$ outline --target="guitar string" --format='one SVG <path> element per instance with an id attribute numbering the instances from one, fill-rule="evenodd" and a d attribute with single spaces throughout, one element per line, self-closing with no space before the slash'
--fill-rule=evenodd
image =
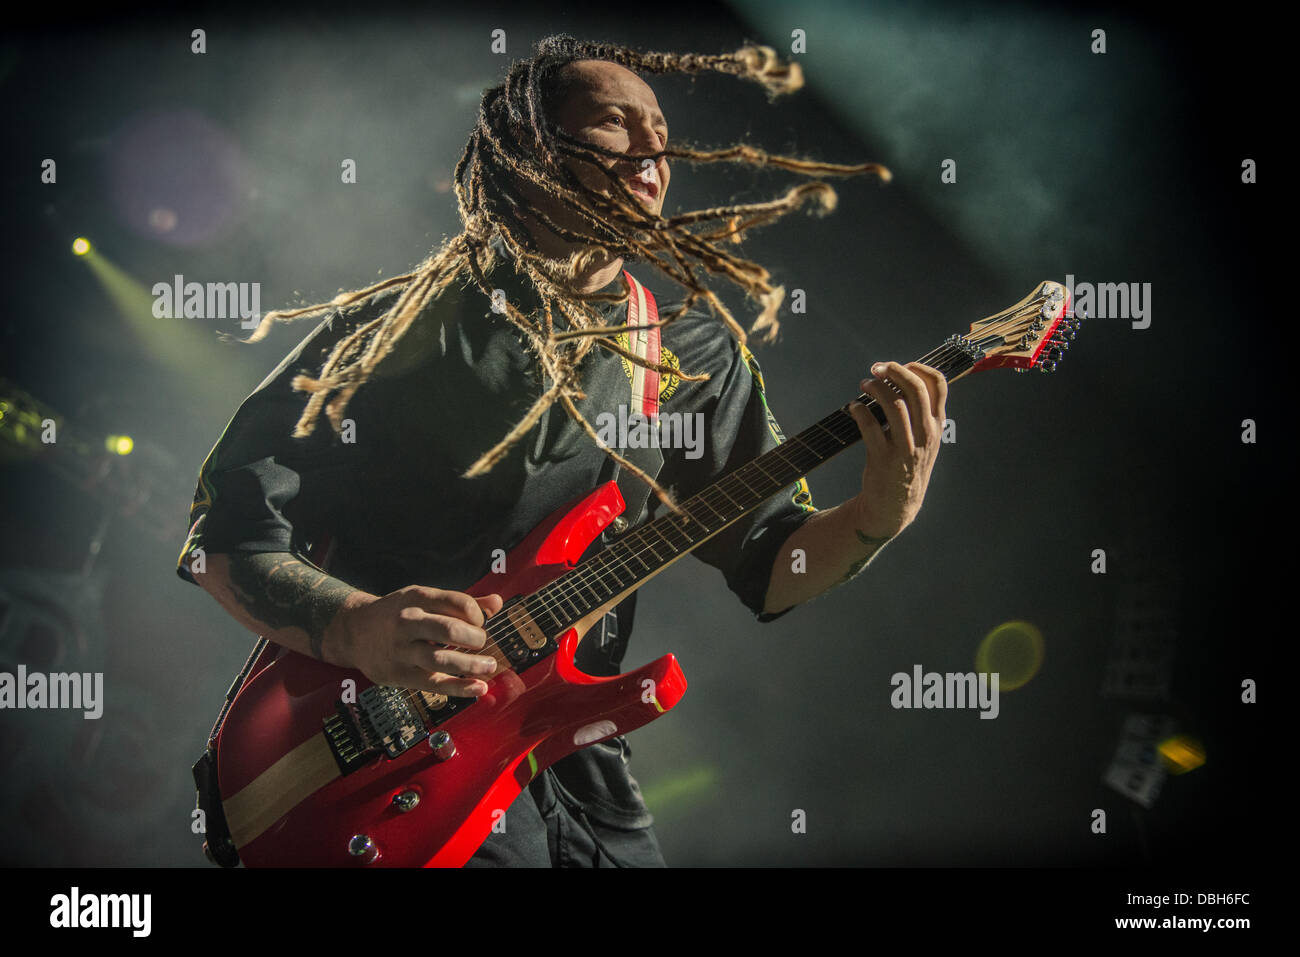
<path id="1" fill-rule="evenodd" d="M 534 595 L 552 591 L 554 595 L 544 597 L 539 608 L 525 608 L 534 619 L 543 614 L 548 614 L 557 622 L 564 621 L 554 613 L 558 608 L 562 614 L 571 614 L 579 608 L 573 605 L 567 611 L 561 608 L 561 603 L 573 598 L 583 602 L 582 588 L 616 570 L 628 569 L 636 577 L 651 571 L 652 567 L 640 557 L 649 552 L 660 562 L 667 564 L 648 543 L 638 542 L 642 547 L 613 563 L 602 559 L 612 548 L 601 552 L 539 589 Z M 816 436 L 816 442 L 825 444 L 823 449 L 813 445 L 811 440 L 796 436 L 768 451 L 779 454 L 802 449 L 812 452 L 816 459 L 809 467 L 809 471 L 829 458 L 828 452 L 834 454 L 861 439 L 861 433 L 856 427 L 856 421 L 849 418 L 855 430 L 844 439 L 818 421 L 806 431 L 819 428 L 829 437 Z M 733 486 L 738 483 L 750 495 L 757 494 L 738 475 L 747 468 L 755 465 L 760 459 L 755 459 L 709 486 L 693 497 L 724 520 L 724 524 L 714 531 L 687 510 L 688 519 L 712 534 L 724 529 L 764 502 L 786 485 L 779 486 L 770 493 L 760 497 L 757 503 L 747 506 L 740 506 L 743 510 L 732 519 L 702 498 L 715 488 L 730 500 L 724 485 L 733 484 L 732 490 L 740 494 L 740 489 Z M 1032 306 L 1022 307 L 1022 311 L 1011 310 L 1004 317 L 974 333 L 961 336 L 962 343 L 974 338 L 983 339 L 993 335 L 1006 335 L 1000 328 L 1013 326 L 1041 311 L 1041 303 L 1036 301 Z M 515 634 L 515 627 L 504 610 L 487 622 L 488 640 L 480 654 L 499 649 L 508 667 L 510 658 L 501 648 L 500 639 Z M 956 361 L 966 357 L 959 344 L 948 342 L 926 354 L 918 362 L 933 366 L 946 377 L 955 367 L 945 370 L 942 366 L 952 366 Z M 1039 354 L 1064 318 L 1064 313 L 1051 321 L 1040 338 Z M 441 693 L 414 689 L 404 689 L 408 698 L 418 697 L 427 704 L 429 698 Z M 632 534 L 642 535 L 663 520 L 674 517 L 669 513 L 660 519 L 646 524 Z M 869 408 L 880 405 L 874 398 L 862 393 L 857 400 Z M 633 559 L 640 559 L 645 571 L 640 573 L 630 565 Z M 663 543 L 674 549 L 679 547 L 656 529 Z M 560 625 L 559 631 L 572 627 L 573 622 Z M 498 671 L 479 680 L 489 680 L 502 672 Z M 831 418 L 846 411 L 842 408 L 825 418 Z M 771 482 L 771 477 L 759 467 L 759 471 Z M 669 556 L 669 562 L 683 553 Z M 830 443 L 832 439 L 838 444 L 838 448 Z M 844 424 L 842 419 L 832 426 Z M 786 461 L 787 466 L 797 463 Z M 686 543 L 691 541 L 688 533 Z"/>

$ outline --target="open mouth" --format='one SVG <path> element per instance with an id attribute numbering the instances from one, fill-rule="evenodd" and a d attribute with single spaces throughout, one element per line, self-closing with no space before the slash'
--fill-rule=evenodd
<path id="1" fill-rule="evenodd" d="M 634 195 L 646 202 L 653 204 L 657 198 L 659 191 L 659 185 L 657 181 L 645 182 L 638 173 L 624 181 Z"/>

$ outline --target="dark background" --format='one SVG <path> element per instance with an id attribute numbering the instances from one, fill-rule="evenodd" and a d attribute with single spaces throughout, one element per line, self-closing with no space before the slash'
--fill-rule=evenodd
<path id="1" fill-rule="evenodd" d="M 759 87 L 720 75 L 650 77 L 676 142 L 716 148 L 744 139 L 772 152 L 889 165 L 894 181 L 835 180 L 840 207 L 826 219 L 797 214 L 750 236 L 743 251 L 808 299 L 807 315 L 784 314 L 780 343 L 759 349 L 773 409 L 790 435 L 849 399 L 874 360 L 915 358 L 973 321 L 1022 299 L 1041 279 L 1152 283 L 1152 325 L 1143 331 L 1116 317 L 1088 322 L 1055 375 L 979 375 L 956 384 L 948 404 L 958 441 L 943 447 L 922 515 L 861 578 L 765 627 L 754 622 L 713 571 L 688 558 L 646 586 L 628 667 L 676 652 L 692 687 L 675 711 L 632 736 L 633 759 L 670 865 L 1251 865 L 1265 853 L 1271 803 L 1263 713 L 1239 702 L 1244 677 L 1276 699 L 1276 595 L 1283 575 L 1281 379 L 1271 358 L 1291 350 L 1274 242 L 1279 177 L 1275 130 L 1288 117 L 1267 29 L 1147 18 L 1120 6 L 702 3 L 589 8 L 570 4 L 447 8 L 144 10 L 51 26 L 19 21 L 0 40 L 0 88 L 5 106 L 5 309 L 0 320 L 0 375 L 66 418 L 63 435 L 131 434 L 137 450 L 91 482 L 83 469 L 107 457 L 5 452 L 1 560 L 11 605 L 0 635 L 0 667 L 105 672 L 106 714 L 98 723 L 62 712 L 0 712 L 0 859 L 16 865 L 201 865 L 188 769 L 253 638 L 173 571 L 197 469 L 238 403 L 312 325 L 280 329 L 256 347 L 218 341 L 238 324 L 126 313 L 69 244 L 79 235 L 144 290 L 181 272 L 188 280 L 261 282 L 262 309 L 323 299 L 406 269 L 460 226 L 447 184 L 485 89 L 540 37 L 561 30 L 650 49 L 719 53 L 759 40 L 788 56 L 791 29 L 807 31 L 806 89 L 770 104 Z M 1004 694 L 995 722 L 968 711 L 900 711 L 888 704 L 893 672 L 972 670 L 979 640 L 1004 620 L 1030 620 L 1045 635 L 1045 663 L 1026 687 Z M 1167 715 L 1206 746 L 1205 766 L 1169 779 L 1150 810 L 1102 783 L 1127 713 Z M 1101 694 L 1130 592 L 1163 581 L 1176 645 L 1169 693 L 1149 701 Z M 799 180 L 790 173 L 675 163 L 666 212 L 773 197 Z M 856 492 L 862 458 L 857 449 L 810 477 L 816 503 L 828 508 Z M 45 625 L 23 631 L 11 597 L 20 591 Z M 339 184 L 342 158 L 358 161 L 358 184 Z M 170 231 L 147 219 L 158 205 L 177 213 Z M 1242 159 L 1258 162 L 1260 184 L 1241 184 Z M 192 28 L 207 30 L 207 54 L 189 53 Z M 40 162 L 57 160 L 58 184 L 41 184 Z M 507 30 L 508 54 L 488 52 L 496 27 Z M 939 182 L 943 159 L 957 159 L 957 184 Z M 1107 549 L 1108 574 L 1090 572 L 1094 548 Z M 1092 809 L 1108 811 L 1108 833 L 1091 833 Z M 85 577 L 88 547 L 102 527 L 102 550 Z M 1241 443 L 1242 419 L 1258 422 L 1258 443 Z M 721 284 L 714 286 L 749 319 L 756 312 Z M 807 811 L 807 834 L 791 833 L 792 810 Z M 1107 30 L 1107 53 L 1089 52 L 1096 27 Z M 149 501 L 124 515 L 130 489 Z"/>

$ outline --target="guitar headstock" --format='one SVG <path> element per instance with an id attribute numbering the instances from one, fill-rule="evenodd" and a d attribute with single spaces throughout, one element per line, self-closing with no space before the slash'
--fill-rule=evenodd
<path id="1" fill-rule="evenodd" d="M 1022 372 L 1034 368 L 1047 372 L 1054 371 L 1068 344 L 1074 337 L 1082 318 L 1067 317 L 1071 297 L 1065 286 L 1054 281 L 1043 281 L 1029 296 L 1008 309 L 972 324 L 970 333 L 960 338 L 983 354 L 970 371 L 1008 367 Z"/>

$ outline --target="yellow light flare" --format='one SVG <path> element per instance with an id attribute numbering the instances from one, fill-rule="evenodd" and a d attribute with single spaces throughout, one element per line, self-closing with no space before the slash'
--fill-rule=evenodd
<path id="1" fill-rule="evenodd" d="M 1206 753 L 1203 744 L 1197 739 L 1188 735 L 1176 735 L 1161 742 L 1156 748 L 1166 768 L 1171 774 L 1180 775 L 1196 769 L 1206 762 Z"/>
<path id="2" fill-rule="evenodd" d="M 107 450 L 121 456 L 129 455 L 133 451 L 134 443 L 131 437 L 123 435 L 109 435 L 105 441 L 105 446 Z"/>
<path id="3" fill-rule="evenodd" d="M 83 237 L 79 237 L 72 243 L 72 250 L 76 256 L 83 256 L 88 254 L 91 250 L 91 245 L 89 241 Z"/>
<path id="4" fill-rule="evenodd" d="M 1034 677 L 1041 665 L 1044 657 L 1044 641 L 1041 631 L 1029 622 L 1021 621 L 1009 621 L 995 627 L 981 642 L 975 655 L 977 672 L 997 673 L 999 677 L 999 691 L 1010 691 L 1021 687 Z"/>

